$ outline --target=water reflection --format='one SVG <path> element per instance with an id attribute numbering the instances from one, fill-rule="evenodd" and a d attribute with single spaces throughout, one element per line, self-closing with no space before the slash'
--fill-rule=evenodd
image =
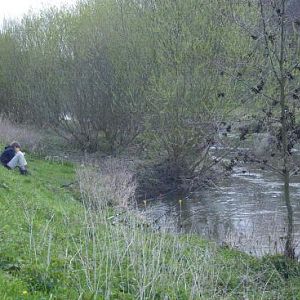
<path id="1" fill-rule="evenodd" d="M 222 182 L 218 187 L 195 194 L 191 197 L 180 202 L 176 199 L 162 199 L 149 202 L 145 212 L 148 216 L 155 219 L 158 225 L 169 231 L 196 233 L 219 242 L 228 244 L 246 252 L 256 255 L 282 253 L 284 249 L 285 239 L 287 232 L 287 210 L 282 197 L 283 193 L 283 184 L 280 177 L 271 172 L 254 169 L 236 168 L 233 175 Z M 300 177 L 293 179 L 291 186 L 291 197 L 294 213 L 294 232 L 295 242 L 299 241 L 300 235 L 300 204 L 298 200 L 300 195 Z M 296 255 L 300 255 L 300 245 L 296 246 Z"/>

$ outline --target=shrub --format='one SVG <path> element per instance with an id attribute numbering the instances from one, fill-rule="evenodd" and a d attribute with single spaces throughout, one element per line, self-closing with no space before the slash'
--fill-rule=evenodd
<path id="1" fill-rule="evenodd" d="M 136 184 L 133 173 L 129 169 L 127 163 L 118 159 L 109 158 L 103 161 L 99 167 L 87 167 L 83 166 L 77 169 L 77 177 L 79 182 L 80 190 L 84 202 L 89 206 L 100 209 L 106 207 L 107 205 L 112 206 L 127 207 L 133 201 L 136 188 Z"/>

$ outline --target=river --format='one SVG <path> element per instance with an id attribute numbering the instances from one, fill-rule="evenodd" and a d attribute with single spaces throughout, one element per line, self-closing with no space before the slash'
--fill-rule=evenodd
<path id="1" fill-rule="evenodd" d="M 282 253 L 284 248 L 287 223 L 287 211 L 283 197 L 283 184 L 280 175 L 266 169 L 262 170 L 259 166 L 250 166 L 246 165 L 234 167 L 232 174 L 214 186 L 181 199 L 168 197 L 140 203 L 140 207 L 149 218 L 156 221 L 154 225 L 161 229 L 173 232 L 194 233 L 215 241 L 222 245 L 228 245 L 253 255 L 258 256 L 269 254 Z M 296 255 L 300 255 L 300 176 L 292 177 L 291 190 L 291 198 L 294 211 L 294 232 L 296 247 Z"/>

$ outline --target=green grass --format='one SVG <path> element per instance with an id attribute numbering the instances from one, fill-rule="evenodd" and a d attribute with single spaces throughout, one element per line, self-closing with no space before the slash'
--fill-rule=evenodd
<path id="1" fill-rule="evenodd" d="M 0 167 L 0 299 L 300 299 L 300 264 L 288 261 L 281 257 L 272 257 L 259 260 L 237 251 L 217 247 L 212 243 L 208 243 L 195 236 L 172 236 L 141 226 L 141 220 L 130 213 L 124 213 L 118 219 L 112 218 L 113 210 L 109 209 L 98 212 L 85 208 L 78 198 L 78 191 L 71 190 L 62 186 L 74 181 L 75 177 L 74 167 L 68 163 L 64 165 L 29 157 L 31 176 L 20 176 L 17 171 L 10 171 Z"/>
<path id="2" fill-rule="evenodd" d="M 0 206 L 1 210 L 0 227 L 0 268 L 3 272 L 2 276 L 3 280 L 9 276 L 15 280 L 12 285 L 5 284 L 5 292 L 0 296 L 15 299 L 25 291 L 38 295 L 36 299 L 41 299 L 40 295 L 47 293 L 60 277 L 54 274 L 58 269 L 64 267 L 63 262 L 59 255 L 68 243 L 68 238 L 62 229 L 67 225 L 65 216 L 71 216 L 75 219 L 80 218 L 81 206 L 74 198 L 70 192 L 66 192 L 61 186 L 74 180 L 74 171 L 72 166 L 68 165 L 63 166 L 44 161 L 33 160 L 29 158 L 31 176 L 20 176 L 17 171 L 9 171 L 3 168 L 0 169 Z M 45 260 L 49 251 L 53 251 L 50 262 Z M 54 245 L 49 249 L 49 243 Z M 65 288 L 62 283 L 61 288 Z"/>

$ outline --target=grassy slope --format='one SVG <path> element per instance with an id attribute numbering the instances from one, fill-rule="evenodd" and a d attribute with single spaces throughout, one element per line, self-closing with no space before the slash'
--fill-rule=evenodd
<path id="1" fill-rule="evenodd" d="M 95 223 L 84 222 L 86 212 L 80 203 L 74 199 L 74 193 L 60 186 L 74 180 L 74 168 L 70 165 L 61 165 L 35 159 L 29 159 L 32 175 L 27 177 L 20 176 L 17 172 L 0 168 L 0 299 L 78 299 L 80 294 L 82 299 L 127 299 L 300 299 L 300 267 L 296 264 L 287 262 L 279 257 L 259 260 L 228 249 L 221 249 L 208 244 L 193 236 L 172 237 L 143 229 L 130 228 L 125 224 L 114 225 L 101 222 L 108 216 L 104 214 Z M 92 230 L 97 222 L 97 230 Z M 100 296 L 94 296 L 96 290 Z M 89 230 L 88 236 L 85 229 Z"/>
<path id="2" fill-rule="evenodd" d="M 36 299 L 43 299 L 39 296 L 45 291 L 49 291 L 54 283 L 49 278 L 43 278 L 48 265 L 44 258 L 48 256 L 48 247 L 50 243 L 54 245 L 50 250 L 59 253 L 65 242 L 65 232 L 60 229 L 66 225 L 64 215 L 72 215 L 75 219 L 81 211 L 81 207 L 71 194 L 64 191 L 60 186 L 73 180 L 74 176 L 73 167 L 57 165 L 49 162 L 33 160 L 29 160 L 31 176 L 20 176 L 17 171 L 9 171 L 0 167 L 0 208 L 1 212 L 0 225 L 0 255 L 1 281 L 5 283 L 0 285 L 1 299 L 15 299 L 19 296 L 31 290 L 43 290 L 36 295 Z M 63 268 L 64 264 L 60 262 L 58 257 L 50 253 L 54 258 L 50 264 L 57 264 L 57 268 Z M 30 299 L 35 299 L 31 295 Z"/>

